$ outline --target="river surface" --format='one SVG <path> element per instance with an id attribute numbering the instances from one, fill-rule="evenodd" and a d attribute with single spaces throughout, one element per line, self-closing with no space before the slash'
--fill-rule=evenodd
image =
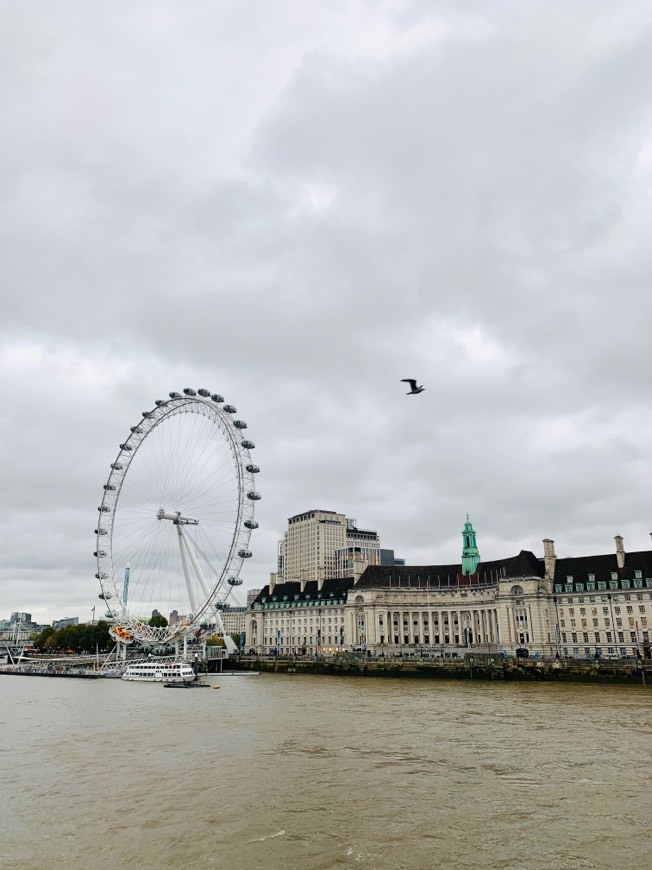
<path id="1" fill-rule="evenodd" d="M 260 674 L 208 677 L 220 690 L 171 690 L 155 684 L 0 676 L 0 867 L 16 870 L 121 868 L 264 870 L 329 870 L 333 868 L 378 868 L 382 870 L 596 868 L 652 868 L 652 786 L 649 779 L 652 742 L 652 690 L 641 687 L 482 683 Z"/>

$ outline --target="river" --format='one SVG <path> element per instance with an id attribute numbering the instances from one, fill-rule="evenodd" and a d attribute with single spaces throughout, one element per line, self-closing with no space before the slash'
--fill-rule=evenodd
<path id="1" fill-rule="evenodd" d="M 233 870 L 327 870 L 341 868 L 425 870 L 480 867 L 486 870 L 649 867 L 652 853 L 650 763 L 652 728 L 652 692 L 644 687 L 427 681 L 262 674 L 208 677 L 220 689 L 172 690 L 153 684 L 0 676 L 1 841 L 0 867 L 16 870 L 122 868 L 130 866 L 143 870 L 226 868 Z"/>

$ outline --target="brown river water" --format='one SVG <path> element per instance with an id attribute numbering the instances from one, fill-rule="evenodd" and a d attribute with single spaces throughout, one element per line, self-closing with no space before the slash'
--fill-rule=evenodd
<path id="1" fill-rule="evenodd" d="M 641 687 L 454 682 L 261 674 L 207 678 L 220 689 L 172 690 L 153 684 L 0 676 L 0 867 L 18 870 L 119 868 L 277 870 L 482 868 L 486 870 L 562 868 L 652 868 L 651 786 L 652 690 Z"/>

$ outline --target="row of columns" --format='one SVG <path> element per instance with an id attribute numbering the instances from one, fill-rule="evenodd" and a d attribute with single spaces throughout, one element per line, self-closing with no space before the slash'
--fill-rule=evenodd
<path id="1" fill-rule="evenodd" d="M 525 633 L 528 642 L 532 642 L 532 614 L 528 613 L 529 607 L 507 607 L 504 615 L 506 624 L 501 628 L 497 609 L 493 607 L 481 608 L 409 609 L 382 609 L 360 605 L 345 609 L 346 624 L 344 638 L 347 644 L 375 647 L 381 644 L 395 645 L 397 636 L 399 645 L 449 645 L 519 643 L 521 632 Z M 282 637 L 284 645 L 290 641 L 303 645 L 305 626 L 284 627 Z M 265 623 L 272 615 L 264 613 L 259 616 L 255 641 L 259 646 L 270 633 Z M 322 618 L 319 625 L 321 645 L 341 644 L 340 626 L 336 623 L 331 627 L 338 637 L 330 642 L 324 638 L 326 627 Z M 253 636 L 246 641 L 253 642 Z"/>
<path id="2" fill-rule="evenodd" d="M 365 627 L 366 645 L 395 644 L 397 636 L 399 645 L 440 644 L 493 643 L 499 642 L 498 615 L 494 608 L 484 609 L 390 610 L 384 611 L 372 610 L 372 619 Z"/>

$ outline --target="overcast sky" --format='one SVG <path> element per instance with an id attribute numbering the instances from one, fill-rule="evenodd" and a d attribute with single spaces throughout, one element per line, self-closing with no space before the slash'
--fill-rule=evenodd
<path id="1" fill-rule="evenodd" d="M 41 621 L 75 615 L 87 620 L 99 590 L 92 553 L 101 490 L 120 443 L 154 400 L 186 386 L 207 386 L 235 404 L 256 446 L 260 500 L 244 587 L 262 586 L 275 567 L 276 545 L 291 515 L 316 507 L 346 513 L 413 565 L 459 561 L 465 513 L 470 513 L 485 560 L 541 548 L 541 538 L 552 537 L 560 556 L 613 552 L 616 533 L 630 551 L 650 548 L 652 312 L 652 18 L 649 1 L 425 0 L 117 0 L 1 0 L 0 5 L 0 141 L 2 522 L 0 526 L 0 618 L 24 609 Z M 427 390 L 408 398 L 403 377 L 416 377 Z"/>

